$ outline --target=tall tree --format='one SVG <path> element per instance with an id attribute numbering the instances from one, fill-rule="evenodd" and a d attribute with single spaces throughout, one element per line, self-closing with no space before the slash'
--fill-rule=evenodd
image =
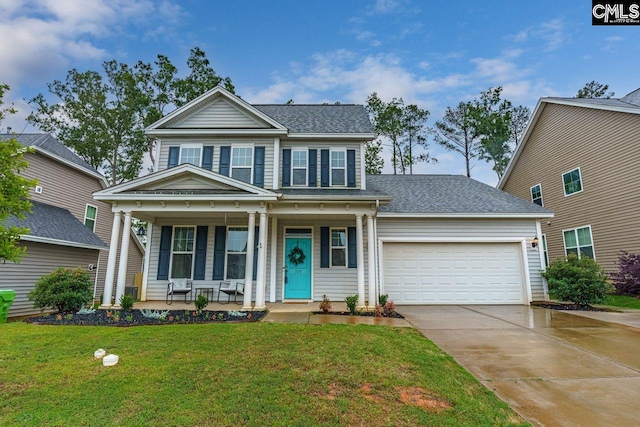
<path id="1" fill-rule="evenodd" d="M 378 139 L 366 143 L 365 148 L 365 168 L 366 174 L 380 174 L 384 165 L 384 161 L 382 157 L 382 142 Z"/>
<path id="2" fill-rule="evenodd" d="M 429 115 L 429 111 L 425 109 L 420 109 L 417 105 L 411 104 L 403 108 L 403 126 L 404 132 L 402 140 L 403 158 L 403 162 L 401 162 L 403 175 L 406 171 L 406 167 L 410 168 L 408 173 L 413 174 L 413 165 L 419 162 L 434 163 L 438 160 L 432 157 L 427 150 L 429 145 L 427 137 L 429 132 L 426 123 Z M 416 150 L 420 148 L 423 150 Z"/>
<path id="3" fill-rule="evenodd" d="M 475 121 L 472 116 L 473 106 L 471 102 L 460 102 L 455 108 L 447 107 L 443 118 L 435 123 L 436 134 L 434 138 L 437 143 L 443 146 L 448 150 L 456 152 L 463 156 L 465 163 L 467 176 L 471 178 L 471 160 L 479 156 L 479 151 L 480 137 L 475 126 Z"/>
<path id="4" fill-rule="evenodd" d="M 24 219 L 26 213 L 31 211 L 32 205 L 28 200 L 30 188 L 32 188 L 37 184 L 37 180 L 29 180 L 19 174 L 29 166 L 23 155 L 29 151 L 13 138 L 0 141 L 0 262 L 5 263 L 6 261 L 19 262 L 26 251 L 26 247 L 19 247 L 20 236 L 29 233 L 29 229 L 24 227 L 7 226 L 4 221 L 11 216 Z M 7 115 L 17 112 L 12 105 L 5 106 L 3 100 L 5 92 L 10 89 L 8 85 L 0 83 L 0 124 Z"/>
<path id="5" fill-rule="evenodd" d="M 367 103 L 366 107 L 372 119 L 376 135 L 388 138 L 391 142 L 392 146 L 392 162 L 394 174 L 397 174 L 398 166 L 404 171 L 404 166 L 402 151 L 403 122 L 403 113 L 404 103 L 402 99 L 393 98 L 391 102 L 386 103 L 379 98 L 375 91 L 367 99 Z"/>
<path id="6" fill-rule="evenodd" d="M 522 106 L 512 107 L 511 114 L 511 119 L 509 124 L 510 132 L 510 141 L 513 145 L 514 149 L 518 146 L 523 136 L 529 121 L 531 113 L 528 107 Z"/>
<path id="7" fill-rule="evenodd" d="M 616 94 L 613 92 L 606 92 L 609 88 L 609 84 L 602 84 L 596 81 L 592 81 L 586 84 L 583 88 L 578 91 L 575 97 L 578 98 L 598 98 L 607 99 L 612 97 Z"/>
<path id="8" fill-rule="evenodd" d="M 198 46 L 191 49 L 187 63 L 190 73 L 185 78 L 176 80 L 174 84 L 176 106 L 180 107 L 185 104 L 218 85 L 222 85 L 231 92 L 235 94 L 235 89 L 229 77 L 219 77 L 210 65 L 210 62 L 205 53 Z"/>

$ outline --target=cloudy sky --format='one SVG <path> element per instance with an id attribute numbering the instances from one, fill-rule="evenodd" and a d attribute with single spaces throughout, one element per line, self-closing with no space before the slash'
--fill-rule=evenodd
<path id="1" fill-rule="evenodd" d="M 471 1 L 425 2 L 408 0 L 318 1 L 284 0 L 271 1 L 137 0 L 1 0 L 0 5 L 0 81 L 12 86 L 4 101 L 12 101 L 20 112 L 0 124 L 2 132 L 9 125 L 17 132 L 34 130 L 23 121 L 30 109 L 26 101 L 41 92 L 49 96 L 46 83 L 64 78 L 70 68 L 99 70 L 103 61 L 112 59 L 133 64 L 139 60 L 152 62 L 157 54 L 167 55 L 183 72 L 190 47 L 199 46 L 205 51 L 217 73 L 231 78 L 238 94 L 251 103 L 283 103 L 292 98 L 297 103 L 336 102 L 362 104 L 374 90 L 385 101 L 397 96 L 431 111 L 430 125 L 440 118 L 445 108 L 473 98 L 490 86 L 504 86 L 504 98 L 533 109 L 540 96 L 572 96 L 589 80 L 605 83 L 620 97 L 639 87 L 640 26 L 591 26 L 591 1 Z M 463 158 L 433 145 L 430 150 L 440 163 L 415 167 L 418 173 L 464 174 Z M 488 163 L 476 162 L 471 176 L 492 185 L 498 181 Z"/>

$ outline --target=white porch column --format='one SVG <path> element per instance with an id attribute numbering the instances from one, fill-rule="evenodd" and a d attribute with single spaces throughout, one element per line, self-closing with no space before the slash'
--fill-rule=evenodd
<path id="1" fill-rule="evenodd" d="M 141 301 L 147 301 L 147 293 L 149 272 L 150 254 L 150 249 L 152 244 L 153 224 L 150 220 L 147 224 L 147 237 L 145 247 L 144 245 L 145 250 L 144 259 L 143 276 L 141 294 Z"/>
<path id="2" fill-rule="evenodd" d="M 278 220 L 275 216 L 271 220 L 271 238 L 270 245 L 271 243 L 270 258 L 270 302 L 276 302 L 276 284 L 277 262 L 277 246 L 278 224 Z"/>
<path id="3" fill-rule="evenodd" d="M 363 309 L 365 306 L 365 292 L 364 269 L 364 253 L 363 228 L 362 215 L 358 214 L 356 217 L 356 241 L 357 263 L 357 278 L 358 300 L 358 308 Z"/>
<path id="4" fill-rule="evenodd" d="M 248 227 L 247 246 L 245 273 L 244 300 L 242 310 L 251 310 L 252 289 L 253 275 L 253 264 L 255 241 L 255 212 L 251 212 L 249 215 Z"/>
<path id="5" fill-rule="evenodd" d="M 112 226 L 112 230 L 106 271 L 102 305 L 109 306 L 112 304 L 113 287 L 114 283 L 115 271 L 117 256 L 117 245 L 120 232 L 121 218 L 121 212 L 114 212 L 114 221 Z"/>
<path id="6" fill-rule="evenodd" d="M 377 302 L 375 279 L 375 269 L 376 265 L 374 233 L 374 223 L 372 215 L 367 215 L 368 254 L 368 305 L 369 309 L 374 309 Z"/>
<path id="7" fill-rule="evenodd" d="M 131 212 L 125 212 L 125 217 L 123 229 L 118 270 L 118 274 L 115 298 L 115 305 L 119 305 L 121 297 L 124 295 L 126 283 L 126 278 L 128 259 L 128 255 L 130 239 L 131 225 Z"/>
<path id="8" fill-rule="evenodd" d="M 258 248 L 258 254 L 256 282 L 256 297 L 255 308 L 256 310 L 265 308 L 266 276 L 265 278 L 266 270 L 266 258 L 267 222 L 267 213 L 260 213 Z"/>

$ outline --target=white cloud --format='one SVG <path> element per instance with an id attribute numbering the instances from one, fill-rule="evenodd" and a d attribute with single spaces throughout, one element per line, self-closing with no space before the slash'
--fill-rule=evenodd
<path id="1" fill-rule="evenodd" d="M 560 19 L 554 19 L 549 21 L 540 23 L 539 25 L 529 27 L 510 37 L 514 42 L 521 43 L 531 40 L 529 39 L 542 39 L 545 43 L 544 51 L 553 51 L 558 49 L 567 42 L 567 35 L 566 31 L 569 25 L 567 22 Z"/>

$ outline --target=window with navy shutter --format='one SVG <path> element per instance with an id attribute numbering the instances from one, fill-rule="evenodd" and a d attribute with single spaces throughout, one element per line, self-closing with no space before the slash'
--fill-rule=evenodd
<path id="1" fill-rule="evenodd" d="M 215 229 L 214 254 L 213 265 L 213 280 L 223 280 L 224 278 L 225 255 L 226 233 L 226 226 L 216 226 Z"/>
<path id="2" fill-rule="evenodd" d="M 256 146 L 254 150 L 254 154 L 255 158 L 254 163 L 254 174 L 253 185 L 260 187 L 264 187 L 265 158 L 265 146 Z"/>
<path id="3" fill-rule="evenodd" d="M 317 149 L 309 149 L 308 154 L 308 187 L 317 187 Z"/>
<path id="4" fill-rule="evenodd" d="M 203 148 L 202 161 L 201 167 L 204 169 L 211 171 L 213 170 L 213 157 L 214 147 L 212 146 L 204 146 Z"/>
<path id="5" fill-rule="evenodd" d="M 169 149 L 168 163 L 167 168 L 171 168 L 177 166 L 179 162 L 180 151 L 180 147 L 178 146 L 170 146 Z"/>
<path id="6" fill-rule="evenodd" d="M 194 269 L 193 280 L 205 280 L 206 254 L 207 246 L 208 230 L 208 226 L 198 226 L 196 232 L 196 245 L 195 252 Z"/>
<path id="7" fill-rule="evenodd" d="M 231 146 L 222 146 L 220 149 L 219 173 L 226 176 L 229 176 L 230 168 Z"/>
<path id="8" fill-rule="evenodd" d="M 320 227 L 320 244 L 321 248 L 320 253 L 320 268 L 329 268 L 330 256 L 329 257 L 330 249 L 330 227 Z"/>
<path id="9" fill-rule="evenodd" d="M 356 232 L 356 227 L 348 227 L 348 268 L 357 268 L 357 255 Z"/>
<path id="10" fill-rule="evenodd" d="M 355 154 L 356 154 L 355 150 L 347 150 L 347 187 L 356 187 L 356 158 Z"/>
<path id="11" fill-rule="evenodd" d="M 322 149 L 321 152 L 321 187 L 330 187 L 330 178 L 329 180 L 330 172 L 330 163 L 329 165 L 330 158 L 328 149 Z"/>
<path id="12" fill-rule="evenodd" d="M 291 174 L 291 149 L 283 149 L 282 166 L 282 187 L 289 187 L 291 184 L 290 180 Z"/>
<path id="13" fill-rule="evenodd" d="M 169 276 L 169 269 L 171 252 L 172 232 L 173 226 L 162 226 L 161 230 L 161 234 L 159 250 L 159 255 L 157 277 L 158 280 L 167 280 Z"/>

